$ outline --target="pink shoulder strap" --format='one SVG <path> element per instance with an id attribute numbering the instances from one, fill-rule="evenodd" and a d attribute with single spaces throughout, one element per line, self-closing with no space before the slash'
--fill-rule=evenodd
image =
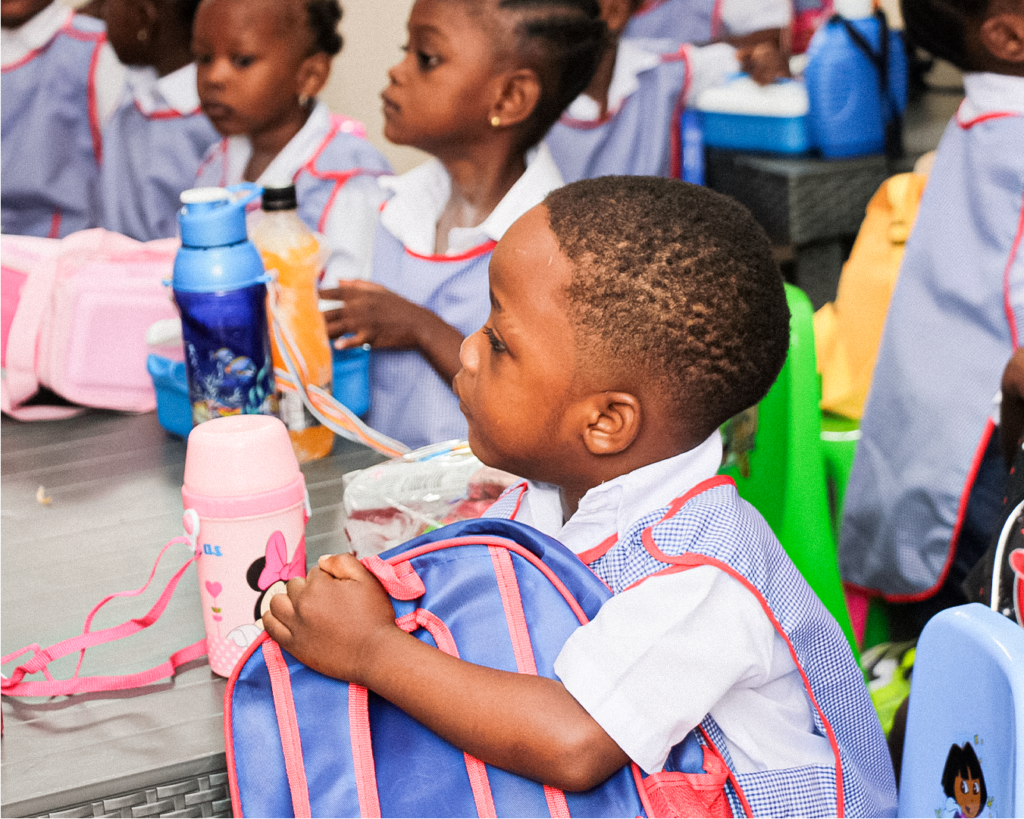
<path id="1" fill-rule="evenodd" d="M 181 536 L 168 541 L 161 550 L 145 583 L 138 589 L 110 594 L 103 598 L 88 614 L 81 634 L 45 648 L 32 644 L 0 658 L 0 664 L 6 664 L 29 651 L 33 652 L 33 657 L 15 668 L 11 676 L 0 679 L 0 693 L 10 696 L 56 696 L 101 691 L 125 690 L 149 684 L 173 675 L 179 666 L 206 655 L 206 639 L 202 639 L 170 655 L 167 661 L 146 671 L 125 675 L 80 677 L 79 672 L 86 650 L 90 647 L 130 636 L 149 627 L 159 620 L 170 600 L 180 579 L 195 559 L 195 543 L 189 538 Z M 174 544 L 187 544 L 194 553 L 170 579 L 157 601 L 144 616 L 131 619 L 119 625 L 93 632 L 91 626 L 94 617 L 103 606 L 114 598 L 136 596 L 144 593 L 152 581 L 163 555 Z M 80 653 L 78 663 L 72 676 L 65 680 L 54 679 L 48 669 L 50 662 L 76 652 Z M 46 680 L 24 680 L 27 675 L 42 673 Z"/>

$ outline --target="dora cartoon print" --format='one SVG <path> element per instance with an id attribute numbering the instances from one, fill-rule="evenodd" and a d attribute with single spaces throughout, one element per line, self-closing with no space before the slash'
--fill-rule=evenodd
<path id="1" fill-rule="evenodd" d="M 233 629 L 226 637 L 242 648 L 249 646 L 259 635 L 263 628 L 262 617 L 268 609 L 271 598 L 275 595 L 286 591 L 286 582 L 293 577 L 306 577 L 305 539 L 301 537 L 291 560 L 287 559 L 287 545 L 284 535 L 279 531 L 274 531 L 268 539 L 264 557 L 256 559 L 249 567 L 246 574 L 246 579 L 249 586 L 259 593 L 254 606 L 254 623 L 241 625 Z"/>
<path id="2" fill-rule="evenodd" d="M 987 791 L 981 765 L 971 742 L 969 741 L 961 745 L 952 744 L 948 753 L 942 777 L 942 784 L 947 800 L 941 813 L 942 817 L 965 817 L 969 818 L 992 815 L 991 807 L 988 803 Z"/>

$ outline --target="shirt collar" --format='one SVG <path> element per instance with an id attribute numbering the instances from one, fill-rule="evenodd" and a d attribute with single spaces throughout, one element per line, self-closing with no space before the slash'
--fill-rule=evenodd
<path id="1" fill-rule="evenodd" d="M 12 29 L 0 28 L 0 50 L 2 50 L 2 64 L 6 66 L 21 61 L 33 51 L 41 48 L 50 42 L 60 29 L 70 22 L 74 12 L 59 2 L 53 2 L 19 27 Z"/>
<path id="2" fill-rule="evenodd" d="M 611 113 L 617 112 L 623 102 L 639 88 L 641 74 L 654 68 L 662 62 L 662 54 L 650 48 L 655 42 L 627 38 L 620 40 L 617 49 L 612 79 L 609 87 L 607 110 Z M 588 95 L 580 94 L 567 108 L 566 115 L 573 119 L 584 121 L 597 121 L 600 117 L 600 104 Z"/>
<path id="3" fill-rule="evenodd" d="M 643 516 L 672 502 L 717 473 L 722 461 L 722 441 L 717 429 L 708 439 L 693 449 L 670 458 L 645 466 L 593 488 L 584 495 L 575 514 L 563 524 L 560 490 L 551 485 L 530 482 L 516 518 L 559 540 L 574 552 L 579 553 L 595 547 L 611 535 L 621 537 Z"/>
<path id="4" fill-rule="evenodd" d="M 382 211 L 381 224 L 410 250 L 421 255 L 433 255 L 436 237 L 436 226 L 450 195 L 451 187 L 450 177 L 439 160 L 431 159 L 406 174 L 381 179 L 381 185 L 394 192 Z M 546 145 L 542 143 L 526 153 L 526 170 L 487 217 L 477 227 L 453 228 L 449 233 L 447 255 L 462 254 L 490 240 L 498 241 L 515 220 L 541 202 L 550 191 L 562 186 L 563 180 Z"/>
<path id="5" fill-rule="evenodd" d="M 255 183 L 263 186 L 272 183 L 291 184 L 298 172 L 319 148 L 330 131 L 331 125 L 330 111 L 324 103 L 317 101 L 307 120 L 299 131 L 274 158 Z M 227 178 L 237 182 L 241 181 L 252 154 L 251 142 L 247 134 L 228 137 L 228 163 Z"/>
<path id="6" fill-rule="evenodd" d="M 973 72 L 962 75 L 966 96 L 957 114 L 957 118 L 961 123 L 968 122 L 988 114 L 1005 113 L 1024 114 L 1024 78 L 992 73 Z"/>
<path id="7" fill-rule="evenodd" d="M 197 73 L 195 64 L 191 63 L 162 77 L 158 77 L 156 70 L 148 66 L 129 66 L 126 78 L 129 92 L 142 113 L 148 116 L 162 112 L 171 111 L 182 116 L 193 115 L 199 109 L 199 101 L 196 83 Z"/>

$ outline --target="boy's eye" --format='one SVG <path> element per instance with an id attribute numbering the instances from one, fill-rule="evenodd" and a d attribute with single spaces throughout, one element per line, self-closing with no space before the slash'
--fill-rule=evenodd
<path id="1" fill-rule="evenodd" d="M 439 56 L 429 54 L 423 51 L 417 51 L 416 56 L 419 67 L 423 70 L 429 70 L 438 66 L 441 61 Z"/>
<path id="2" fill-rule="evenodd" d="M 255 62 L 255 56 L 251 55 L 237 55 L 232 58 L 232 64 L 237 68 L 242 69 L 247 68 Z"/>
<path id="3" fill-rule="evenodd" d="M 507 351 L 507 348 L 503 342 L 499 339 L 498 339 L 493 330 L 485 326 L 482 331 L 489 341 L 492 351 L 496 353 L 502 353 Z"/>
<path id="4" fill-rule="evenodd" d="M 195 62 L 199 65 L 208 65 L 212 60 L 211 55 L 207 54 L 196 54 L 194 57 Z"/>

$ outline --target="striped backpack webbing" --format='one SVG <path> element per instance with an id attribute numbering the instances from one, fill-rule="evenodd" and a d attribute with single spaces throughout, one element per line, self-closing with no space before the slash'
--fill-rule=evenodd
<path id="1" fill-rule="evenodd" d="M 452 746 L 396 707 L 366 689 L 321 675 L 289 655 L 265 634 L 248 649 L 229 679 L 225 695 L 225 738 L 234 816 L 695 816 L 730 815 L 724 791 L 727 770 L 719 755 L 693 733 L 671 753 L 668 771 L 647 777 L 635 764 L 623 768 L 596 789 L 567 794 L 481 762 Z M 439 649 L 478 664 L 509 671 L 554 677 L 553 664 L 569 634 L 593 617 L 611 594 L 603 582 L 563 545 L 523 524 L 495 518 L 459 522 L 426 534 L 388 552 L 362 560 L 390 594 L 399 626 Z"/>

